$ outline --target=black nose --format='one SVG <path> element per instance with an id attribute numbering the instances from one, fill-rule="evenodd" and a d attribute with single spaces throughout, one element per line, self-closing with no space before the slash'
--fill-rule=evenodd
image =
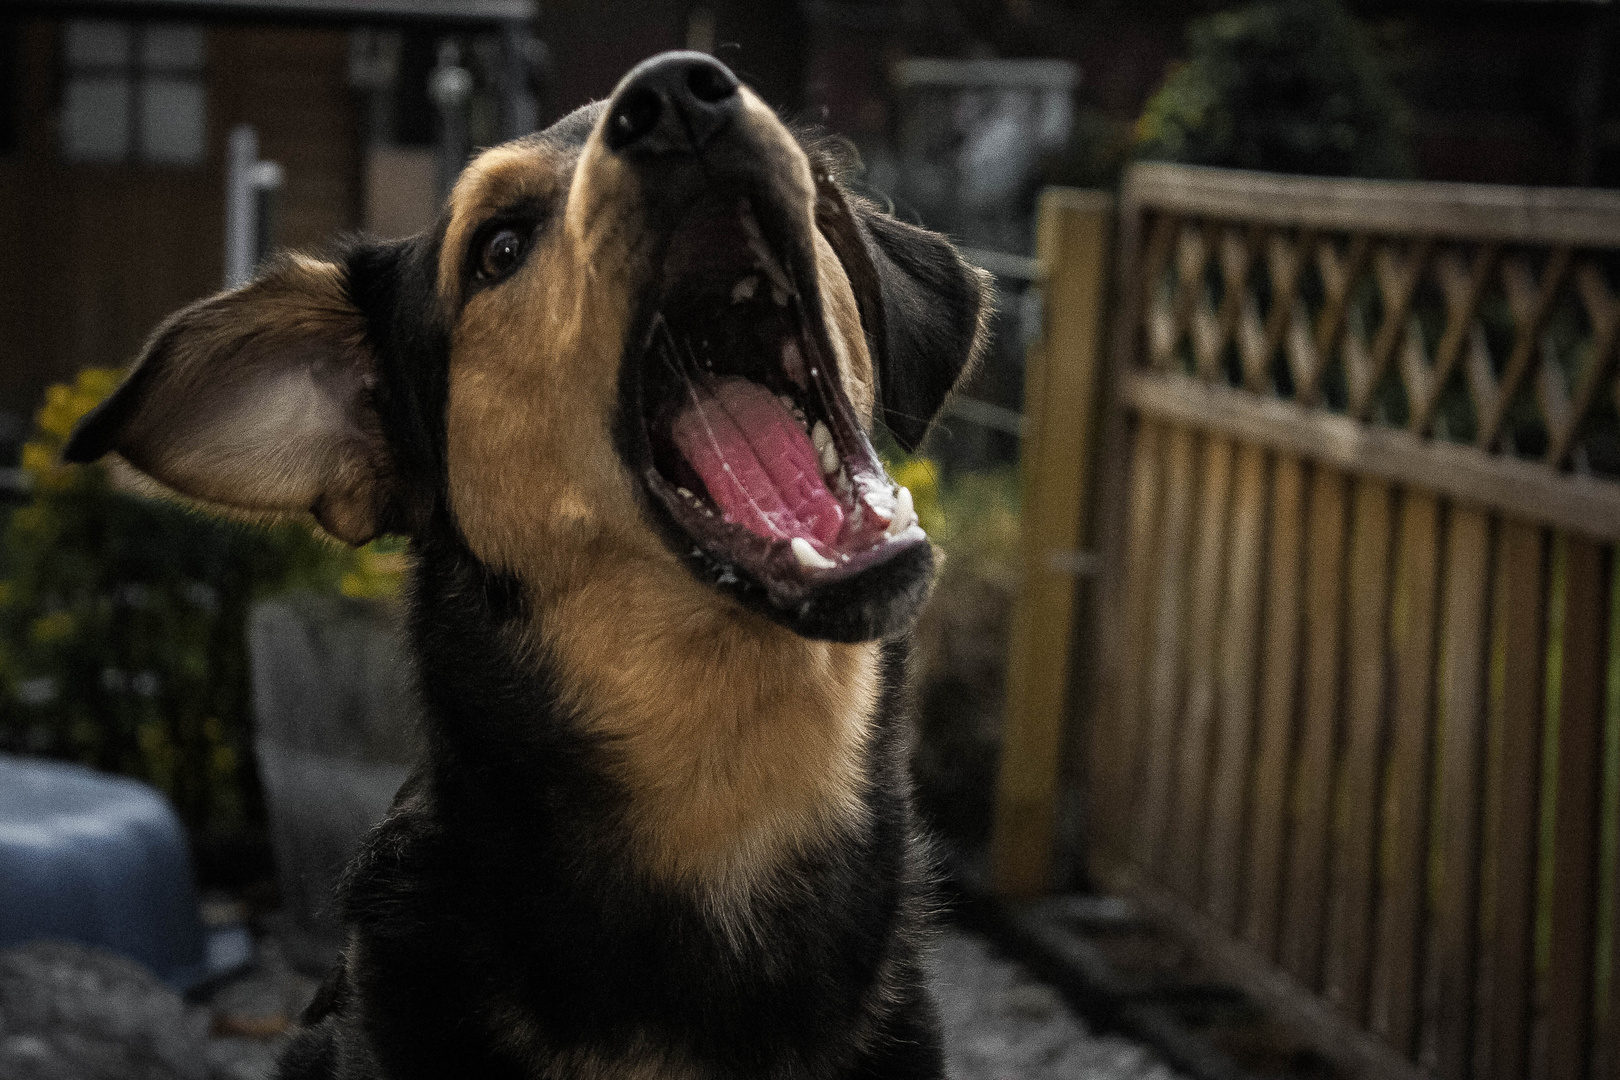
<path id="1" fill-rule="evenodd" d="M 740 107 L 739 82 L 729 69 L 706 54 L 695 52 L 670 52 L 648 59 L 637 66 L 623 79 L 610 104 L 604 140 L 614 152 L 636 155 L 647 154 L 689 153 L 697 150 L 723 129 Z"/>

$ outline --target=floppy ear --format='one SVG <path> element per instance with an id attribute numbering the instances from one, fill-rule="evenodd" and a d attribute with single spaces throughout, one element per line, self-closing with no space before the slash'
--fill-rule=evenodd
<path id="1" fill-rule="evenodd" d="M 182 494 L 229 507 L 260 512 L 311 512 L 329 533 L 352 544 L 362 544 L 378 533 L 387 495 L 388 457 L 371 399 L 375 362 L 365 340 L 365 320 L 350 298 L 344 269 L 333 263 L 295 256 L 283 258 L 247 286 L 197 302 L 172 316 L 155 332 L 127 380 L 79 424 L 63 452 L 66 460 L 83 464 L 113 450 L 156 480 Z"/>
<path id="2" fill-rule="evenodd" d="M 987 343 L 993 293 L 991 275 L 967 263 L 942 235 L 898 221 L 867 200 L 848 193 L 818 169 L 817 223 L 843 264 L 852 284 L 873 355 L 884 422 L 904 449 L 916 450 L 952 388 L 978 363 Z"/>

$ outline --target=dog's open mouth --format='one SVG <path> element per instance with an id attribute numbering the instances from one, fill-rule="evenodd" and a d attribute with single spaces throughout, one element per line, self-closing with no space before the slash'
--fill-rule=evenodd
<path id="1" fill-rule="evenodd" d="M 790 602 L 926 542 L 907 490 L 891 481 L 849 402 L 841 381 L 842 347 L 820 316 L 809 251 L 770 243 L 747 198 L 707 207 L 691 215 L 671 239 L 663 270 L 661 290 L 640 368 L 641 419 L 648 452 L 643 479 L 677 525 L 721 572 L 741 570 L 764 586 L 775 602 Z"/>

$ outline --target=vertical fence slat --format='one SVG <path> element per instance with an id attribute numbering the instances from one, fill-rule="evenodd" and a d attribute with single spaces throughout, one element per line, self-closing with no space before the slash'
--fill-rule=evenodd
<path id="1" fill-rule="evenodd" d="M 1602 792 L 1600 817 L 1601 827 L 1600 884 L 1598 922 L 1599 966 L 1597 1028 L 1593 1058 L 1593 1075 L 1601 1080 L 1620 1080 L 1620 639 L 1620 578 L 1611 572 L 1607 651 L 1607 691 L 1601 759 Z"/>
<path id="2" fill-rule="evenodd" d="M 1038 249 L 1046 267 L 1045 344 L 1031 351 L 1031 433 L 1022 467 L 1021 578 L 1014 611 L 993 848 L 997 886 L 1005 893 L 1026 895 L 1050 889 L 1062 742 L 1078 587 L 1073 575 L 1053 562 L 1052 554 L 1077 550 L 1084 535 L 1108 274 L 1113 200 L 1097 193 L 1055 191 L 1042 195 Z"/>
<path id="3" fill-rule="evenodd" d="M 1464 1076 L 1470 1057 L 1473 961 L 1477 927 L 1478 837 L 1485 692 L 1490 523 L 1485 513 L 1473 507 L 1453 506 L 1447 526 L 1443 635 L 1439 689 L 1438 787 L 1435 803 L 1433 920 L 1425 974 L 1423 1039 L 1419 1059 L 1445 1078 Z"/>
<path id="4" fill-rule="evenodd" d="M 1125 578 L 1122 609 L 1115 613 L 1122 626 L 1118 652 L 1113 654 L 1108 675 L 1114 709 L 1098 710 L 1091 720 L 1089 733 L 1090 795 L 1088 819 L 1094 826 L 1090 849 L 1114 859 L 1126 858 L 1137 783 L 1141 744 L 1148 726 L 1143 713 L 1148 701 L 1146 674 L 1152 638 L 1151 605 L 1160 521 L 1159 515 L 1164 477 L 1161 453 L 1164 427 L 1149 420 L 1139 421 L 1134 438 L 1124 556 Z"/>
<path id="5" fill-rule="evenodd" d="M 1112 622 L 1102 623 L 1107 719 L 1090 737 L 1088 762 L 1130 757 L 1132 768 L 1107 768 L 1118 812 L 1109 849 L 1122 863 L 1099 879 L 1137 897 L 1218 971 L 1311 1032 L 1307 1039 L 1352 1075 L 1431 1075 L 1437 1080 L 1620 1080 L 1620 893 L 1620 626 L 1619 483 L 1605 472 L 1521 460 L 1523 446 L 1484 422 L 1471 446 L 1432 428 L 1450 408 L 1418 324 L 1444 315 L 1447 338 L 1464 341 L 1473 411 L 1518 424 L 1521 404 L 1564 433 L 1602 440 L 1615 374 L 1591 357 L 1582 396 L 1552 380 L 1515 391 L 1493 352 L 1504 317 L 1532 375 L 1544 361 L 1543 316 L 1574 297 L 1589 317 L 1557 351 L 1600 352 L 1613 284 L 1590 272 L 1575 287 L 1563 280 L 1573 235 L 1590 254 L 1620 249 L 1619 199 L 1390 189 L 1151 166 L 1133 170 L 1123 190 L 1127 258 L 1152 228 L 1147 264 L 1122 283 L 1127 311 L 1115 333 L 1122 436 L 1149 417 L 1160 429 L 1150 510 L 1131 512 L 1123 485 L 1110 518 L 1134 534 Z M 1414 244 L 1487 251 L 1471 276 L 1497 289 L 1497 245 L 1515 256 L 1506 305 L 1457 289 L 1451 256 L 1402 278 L 1399 256 Z M 1407 432 L 1363 409 L 1342 413 L 1343 374 L 1368 405 L 1367 359 L 1392 363 L 1418 418 Z M 1236 349 L 1244 386 L 1228 386 L 1216 368 Z M 1289 261 L 1313 263 L 1309 281 L 1294 282 Z M 1294 376 L 1275 386 L 1266 374 L 1274 360 Z M 1248 261 L 1269 241 L 1268 263 L 1256 274 Z"/>
<path id="6" fill-rule="evenodd" d="M 1267 459 L 1264 449 L 1244 443 L 1237 452 L 1218 695 L 1219 730 L 1210 804 L 1207 885 L 1207 910 L 1220 927 L 1234 930 L 1242 869 L 1240 852 L 1244 831 L 1244 801 L 1248 790 L 1257 673 L 1260 654 L 1259 632 L 1262 595 L 1262 570 L 1266 552 Z"/>
<path id="7" fill-rule="evenodd" d="M 1165 842 L 1170 808 L 1183 685 L 1185 581 L 1196 486 L 1197 438 L 1191 428 L 1177 427 L 1170 430 L 1165 453 L 1165 484 L 1161 542 L 1155 577 L 1159 587 L 1155 600 L 1154 638 L 1148 688 L 1148 734 L 1145 740 L 1136 857 L 1142 866 L 1157 866 Z"/>
<path id="8" fill-rule="evenodd" d="M 1411 491 L 1403 496 L 1391 615 L 1392 672 L 1391 737 L 1382 808 L 1383 829 L 1380 856 L 1380 899 L 1369 1010 L 1369 1026 L 1404 1054 L 1412 1053 L 1416 1028 L 1419 951 L 1423 921 L 1438 590 L 1440 563 L 1440 504 L 1428 493 Z"/>
<path id="9" fill-rule="evenodd" d="M 1506 518 L 1499 524 L 1493 583 L 1491 665 L 1488 702 L 1489 732 L 1482 851 L 1481 941 L 1475 1067 L 1476 1080 L 1518 1080 L 1525 1076 L 1533 962 L 1533 923 L 1541 736 L 1545 575 L 1543 530 L 1534 524 Z"/>
<path id="10" fill-rule="evenodd" d="M 1393 497 L 1388 484 L 1373 477 L 1356 481 L 1348 567 L 1346 644 L 1345 741 L 1335 797 L 1332 885 L 1324 980 L 1325 996 L 1358 1023 L 1364 1011 L 1373 898 L 1374 858 L 1386 706 L 1388 581 Z"/>
<path id="11" fill-rule="evenodd" d="M 1293 810 L 1283 922 L 1282 965 L 1303 984 L 1315 990 L 1319 984 L 1327 873 L 1331 788 L 1341 703 L 1341 636 L 1347 496 L 1345 475 L 1320 465 L 1314 471 L 1310 501 L 1306 567 L 1303 687 L 1298 759 L 1294 773 L 1290 800 Z"/>
<path id="12" fill-rule="evenodd" d="M 1551 691 L 1547 698 L 1556 711 L 1547 743 L 1553 759 L 1544 763 L 1543 775 L 1552 790 L 1544 793 L 1544 803 L 1550 802 L 1551 867 L 1546 886 L 1548 908 L 1538 916 L 1546 921 L 1547 943 L 1539 997 L 1533 1075 L 1548 1080 L 1578 1080 L 1585 1075 L 1591 1017 L 1595 939 L 1593 923 L 1599 793 L 1597 759 L 1607 647 L 1605 633 L 1608 563 L 1607 551 L 1594 541 L 1563 534 L 1556 542 L 1554 614 L 1549 626 L 1555 640 L 1549 654 Z"/>
<path id="13" fill-rule="evenodd" d="M 1210 735 L 1214 715 L 1223 577 L 1234 450 L 1230 440 L 1213 436 L 1206 439 L 1202 461 L 1202 479 L 1195 555 L 1191 561 L 1192 577 L 1188 586 L 1187 695 L 1178 751 L 1179 771 L 1171 843 L 1168 848 L 1165 878 L 1185 896 L 1196 901 L 1202 863 L 1202 843 L 1208 811 L 1206 801 L 1210 762 Z"/>
<path id="14" fill-rule="evenodd" d="M 1295 720 L 1300 677 L 1300 647 L 1307 496 L 1306 469 L 1298 458 L 1279 454 L 1273 465 L 1271 508 L 1268 527 L 1271 543 L 1267 572 L 1262 681 L 1258 723 L 1244 936 L 1264 957 L 1276 956 L 1288 804 L 1288 783 L 1294 750 Z"/>

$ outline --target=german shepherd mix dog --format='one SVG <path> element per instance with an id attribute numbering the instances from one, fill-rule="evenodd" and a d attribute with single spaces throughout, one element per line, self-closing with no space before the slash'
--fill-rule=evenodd
<path id="1" fill-rule="evenodd" d="M 345 875 L 340 901 L 349 943 L 281 1064 L 284 1079 L 457 1077 L 604 1080 L 941 1078 L 944 1064 L 921 953 L 929 885 L 909 801 L 903 700 L 905 633 L 930 589 L 933 555 L 905 490 L 889 479 L 868 436 L 877 421 L 913 447 L 985 337 L 987 281 L 938 236 L 899 222 L 845 192 L 831 154 L 794 136 L 726 67 L 699 53 L 666 53 L 634 68 L 609 99 L 471 162 L 433 232 L 395 243 L 352 241 L 332 258 L 284 257 L 248 285 L 185 308 L 159 328 L 127 382 L 77 429 L 66 456 L 82 463 L 111 451 L 182 495 L 255 512 L 310 512 L 330 534 L 356 545 L 386 531 L 411 537 L 410 643 L 425 714 L 425 758 Z"/>

